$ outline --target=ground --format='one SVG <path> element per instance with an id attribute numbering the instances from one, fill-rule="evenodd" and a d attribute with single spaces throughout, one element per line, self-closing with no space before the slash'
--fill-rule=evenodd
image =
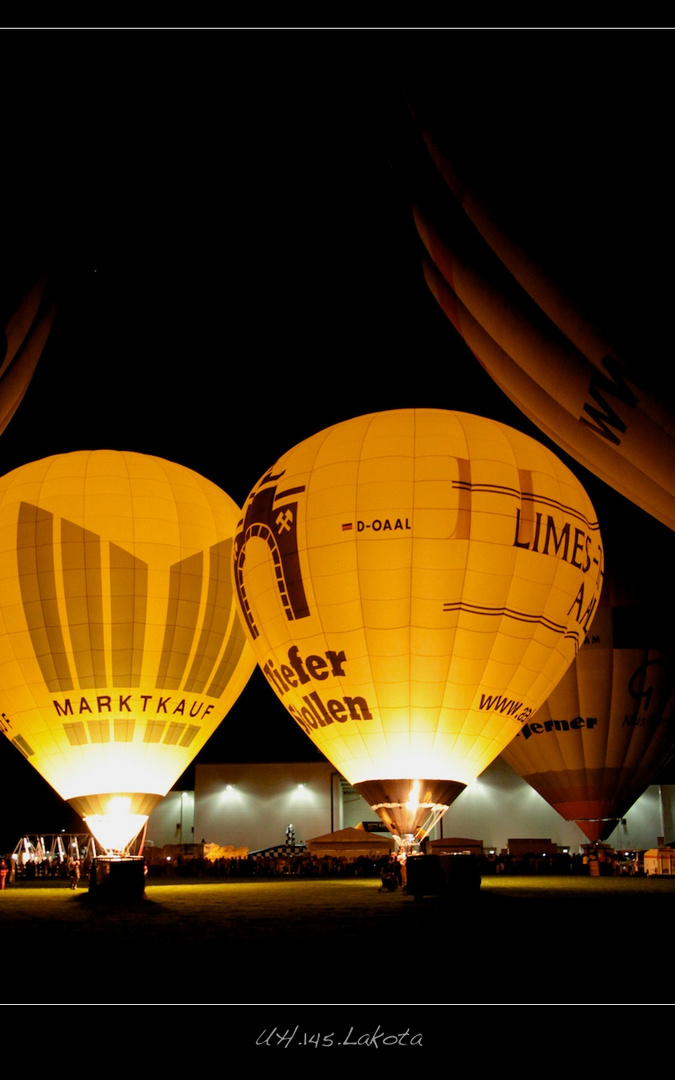
<path id="1" fill-rule="evenodd" d="M 0 921 L 6 972 L 4 1004 L 240 1005 L 239 1022 L 261 1023 L 261 1007 L 315 1008 L 315 1017 L 327 1006 L 340 1005 L 345 1013 L 383 1017 L 407 1010 L 421 1019 L 429 1005 L 536 1005 L 671 1004 L 671 985 L 649 975 L 664 969 L 657 958 L 665 940 L 675 898 L 675 879 L 543 877 L 485 877 L 479 894 L 468 900 L 446 897 L 415 898 L 381 890 L 378 879 L 229 881 L 148 884 L 143 899 L 129 904 L 94 904 L 84 884 L 75 894 L 67 887 L 8 887 L 0 896 Z"/>

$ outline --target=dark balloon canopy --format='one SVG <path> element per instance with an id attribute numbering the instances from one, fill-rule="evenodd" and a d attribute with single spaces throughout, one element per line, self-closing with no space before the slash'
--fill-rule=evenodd
<path id="1" fill-rule="evenodd" d="M 17 291 L 16 282 L 8 283 L 3 281 L 2 302 L 2 335 L 0 342 L 0 434 L 4 431 L 18 408 L 29 386 L 39 359 L 49 336 L 55 315 L 56 305 L 48 280 L 44 278 L 38 278 Z"/>
<path id="2" fill-rule="evenodd" d="M 484 369 L 518 409 L 562 450 L 626 498 L 671 529 L 675 529 L 675 415 L 666 402 L 668 393 L 662 369 L 647 362 L 648 347 L 639 355 L 618 330 L 622 306 L 617 304 L 616 327 L 568 286 L 570 265 L 558 266 L 553 248 L 544 258 L 531 240 L 533 221 L 538 222 L 539 203 L 525 226 L 500 192 L 507 166 L 496 156 L 491 174 L 480 173 L 479 179 L 465 165 L 453 141 L 453 123 L 437 109 L 433 122 L 421 115 L 418 119 L 422 161 L 411 187 L 417 229 L 425 247 L 424 274 L 431 293 Z M 584 263 L 585 251 L 576 251 L 577 263 Z"/>

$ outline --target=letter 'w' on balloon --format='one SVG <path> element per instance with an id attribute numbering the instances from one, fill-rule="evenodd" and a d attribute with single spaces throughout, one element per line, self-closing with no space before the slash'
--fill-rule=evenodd
<path id="1" fill-rule="evenodd" d="M 152 456 L 116 451 L 92 451 L 55 456 L 19 468 L 0 480 L 0 699 L 4 734 L 84 820 L 107 853 L 124 853 L 146 823 L 150 813 L 192 761 L 239 696 L 256 665 L 243 633 L 231 585 L 232 542 L 241 511 L 225 492 L 191 470 Z"/>
<path id="2" fill-rule="evenodd" d="M 264 675 L 291 715 L 338 771 L 358 790 L 403 845 L 422 839 L 466 786 L 486 768 L 548 696 L 572 662 L 594 616 L 604 571 L 601 539 L 593 507 L 577 479 L 553 454 L 530 438 L 499 423 L 476 416 L 440 410 L 410 409 L 373 414 L 349 420 L 316 434 L 282 456 L 255 487 L 246 502 L 234 549 L 235 584 L 246 629 Z"/>

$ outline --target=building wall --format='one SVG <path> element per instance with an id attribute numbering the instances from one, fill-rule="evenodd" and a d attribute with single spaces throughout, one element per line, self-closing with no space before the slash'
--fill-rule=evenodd
<path id="1" fill-rule="evenodd" d="M 170 844 L 189 844 L 195 842 L 194 825 L 195 791 L 172 790 L 158 805 L 149 818 L 146 842 L 161 847 Z"/>
<path id="2" fill-rule="evenodd" d="M 573 822 L 567 822 L 532 788 L 515 774 L 502 758 L 497 758 L 474 783 L 467 788 L 445 814 L 435 835 L 460 836 L 482 839 L 486 846 L 494 846 L 498 852 L 506 847 L 509 838 L 549 838 L 559 846 L 570 846 L 574 852 L 588 840 L 581 829 Z M 648 789 L 626 814 L 625 825 L 619 825 L 606 841 L 615 848 L 648 848 L 656 845 L 658 837 L 664 835 L 664 823 L 661 816 L 660 789 L 654 786 Z M 675 821 L 672 808 L 673 787 L 663 787 L 666 843 L 675 840 Z"/>
<path id="3" fill-rule="evenodd" d="M 341 827 L 339 788 L 339 779 L 330 763 L 300 763 L 245 765 L 196 765 L 195 840 L 247 848 L 252 851 L 285 843 L 287 825 L 293 824 L 297 843 Z"/>
<path id="4" fill-rule="evenodd" d="M 195 793 L 171 791 L 149 818 L 147 840 L 157 846 L 204 841 L 256 850 L 285 843 L 286 826 L 293 823 L 297 843 L 338 829 L 357 825 L 362 821 L 376 820 L 376 815 L 355 791 L 342 783 L 330 763 L 300 763 L 196 765 Z M 576 852 L 587 839 L 577 825 L 565 821 L 499 757 L 452 805 L 430 837 L 459 836 L 483 840 L 485 846 L 501 851 L 511 838 L 547 838 Z M 618 848 L 651 848 L 662 835 L 667 843 L 675 840 L 675 788 L 651 786 L 633 806 L 607 842 Z"/>

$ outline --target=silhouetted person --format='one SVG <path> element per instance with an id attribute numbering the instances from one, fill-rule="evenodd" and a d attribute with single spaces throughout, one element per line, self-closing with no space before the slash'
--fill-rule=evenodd
<path id="1" fill-rule="evenodd" d="M 80 861 L 76 859 L 71 862 L 69 869 L 69 874 L 72 890 L 76 890 L 80 877 Z"/>

